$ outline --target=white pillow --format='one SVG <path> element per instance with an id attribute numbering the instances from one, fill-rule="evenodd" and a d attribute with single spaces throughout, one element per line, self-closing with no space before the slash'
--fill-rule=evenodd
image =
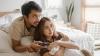
<path id="1" fill-rule="evenodd" d="M 23 15 L 20 13 L 11 13 L 7 15 L 11 17 L 11 23 L 17 18 Z"/>
<path id="2" fill-rule="evenodd" d="M 65 49 L 64 56 L 67 56 L 65 55 L 70 56 L 83 56 L 85 55 L 78 50 L 74 49 Z"/>
<path id="3" fill-rule="evenodd" d="M 9 27 L 11 20 L 12 22 L 11 16 L 6 15 L 1 17 L 0 18 L 0 30 L 4 30 L 2 31 L 8 32 L 8 27 Z"/>
<path id="4" fill-rule="evenodd" d="M 8 33 L 9 27 L 13 21 L 17 18 L 21 16 L 21 13 L 11 13 L 2 17 L 0 17 L 0 30 L 2 30 Z"/>
<path id="5" fill-rule="evenodd" d="M 8 34 L 0 30 L 0 53 L 11 52 L 13 52 L 11 45 L 13 45 L 11 43 L 11 39 L 8 35 Z"/>

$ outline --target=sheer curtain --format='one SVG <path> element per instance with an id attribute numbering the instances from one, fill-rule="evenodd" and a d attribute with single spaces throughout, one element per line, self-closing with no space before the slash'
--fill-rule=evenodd
<path id="1" fill-rule="evenodd" d="M 65 14 L 65 10 L 66 6 L 65 8 L 66 5 L 64 3 L 65 0 L 45 0 L 44 3 L 45 4 L 44 7 L 45 5 L 44 12 L 45 10 L 45 15 L 52 18 L 52 20 L 56 22 L 57 23 L 64 24 Z"/>
<path id="2" fill-rule="evenodd" d="M 61 8 L 63 5 L 63 0 L 45 0 L 45 5 L 46 9 L 53 8 Z"/>
<path id="3" fill-rule="evenodd" d="M 64 24 L 64 20 L 66 16 L 64 15 L 66 15 L 65 8 L 66 8 L 65 1 L 67 0 L 26 0 L 26 2 L 29 1 L 34 1 L 38 3 L 42 8 L 43 10 L 42 14 L 43 16 L 41 17 L 45 16 L 50 17 L 52 20 L 58 22 L 56 23 Z"/>

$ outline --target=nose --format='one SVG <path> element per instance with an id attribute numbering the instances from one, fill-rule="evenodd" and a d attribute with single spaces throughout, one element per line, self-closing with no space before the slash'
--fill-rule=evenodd
<path id="1" fill-rule="evenodd" d="M 38 23 L 39 22 L 39 18 L 35 18 L 37 19 L 34 21 Z"/>
<path id="2" fill-rule="evenodd" d="M 49 28 L 49 32 L 52 33 L 53 29 L 52 31 L 52 28 Z"/>
<path id="3" fill-rule="evenodd" d="M 40 20 L 39 21 L 38 17 L 36 21 L 39 22 Z"/>

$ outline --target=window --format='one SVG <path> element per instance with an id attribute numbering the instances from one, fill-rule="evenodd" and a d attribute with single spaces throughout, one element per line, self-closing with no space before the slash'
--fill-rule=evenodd
<path id="1" fill-rule="evenodd" d="M 44 16 L 50 17 L 51 19 L 52 20 L 53 20 L 55 24 L 58 24 L 63 25 L 64 23 L 64 19 L 62 18 L 66 17 L 64 15 L 64 7 L 65 9 L 64 1 L 66 0 L 45 0 L 44 7 L 45 5 L 44 10 L 44 14 L 43 12 Z"/>
<path id="2" fill-rule="evenodd" d="M 46 9 L 53 8 L 61 8 L 63 3 L 63 0 L 45 0 L 45 5 Z"/>
<path id="3" fill-rule="evenodd" d="M 87 5 L 94 5 L 92 6 L 96 5 L 100 5 L 100 0 L 86 0 L 85 3 Z"/>
<path id="4" fill-rule="evenodd" d="M 100 27 L 100 0 L 84 0 L 83 4 L 83 9 L 84 9 L 83 11 L 84 15 L 83 13 L 83 18 L 85 18 L 86 23 L 87 21 L 86 26 L 86 32 L 92 35 L 96 40 L 99 39 L 100 39 L 100 29 L 99 31 Z M 83 1 L 83 0 L 82 0 L 82 1 Z"/>
<path id="5" fill-rule="evenodd" d="M 84 17 L 86 21 L 87 21 L 100 22 L 100 0 L 85 0 L 84 3 Z"/>
<path id="6" fill-rule="evenodd" d="M 44 6 L 45 5 L 44 11 L 46 12 L 44 14 L 45 14 L 45 16 L 47 16 L 47 17 L 51 17 L 52 20 L 57 22 L 62 20 L 63 21 L 62 17 L 63 18 L 63 15 L 64 13 L 63 12 L 64 10 L 63 9 L 65 7 L 63 6 L 64 4 L 63 2 L 64 2 L 64 0 L 45 0 Z M 63 13 L 63 14 L 62 13 Z"/>

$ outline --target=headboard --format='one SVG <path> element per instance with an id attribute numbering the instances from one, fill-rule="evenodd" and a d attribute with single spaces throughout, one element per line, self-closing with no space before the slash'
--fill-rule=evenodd
<path id="1" fill-rule="evenodd" d="M 11 12 L 0 12 L 0 17 L 1 17 L 10 13 Z"/>
<path id="2" fill-rule="evenodd" d="M 20 9 L 15 9 L 15 10 L 8 12 L 0 12 L 0 17 L 1 17 L 10 13 L 16 13 L 20 12 Z"/>

